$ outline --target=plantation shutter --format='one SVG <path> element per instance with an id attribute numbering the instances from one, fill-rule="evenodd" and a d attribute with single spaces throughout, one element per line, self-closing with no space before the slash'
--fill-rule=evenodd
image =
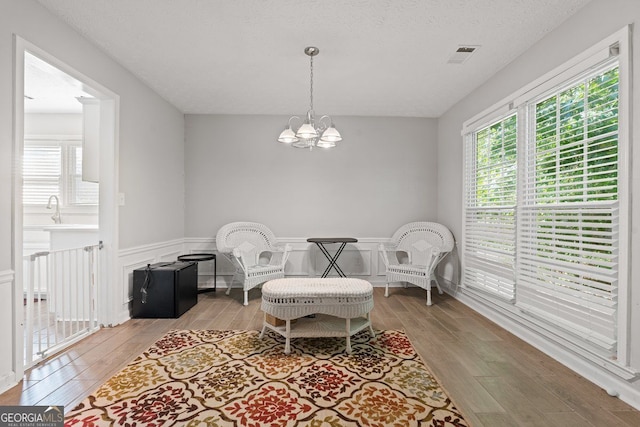
<path id="1" fill-rule="evenodd" d="M 513 114 L 495 123 L 465 135 L 465 206 L 463 248 L 464 259 L 463 268 L 463 286 L 484 291 L 508 300 L 514 300 L 515 218 L 517 166 L 516 146 L 517 140 L 517 116 Z"/>
<path id="2" fill-rule="evenodd" d="M 618 70 L 617 62 L 592 71 L 563 88 L 528 104 L 530 127 L 526 155 L 524 193 L 519 211 L 517 305 L 526 311 L 587 344 L 591 348 L 606 355 L 614 355 L 616 350 L 619 219 L 618 188 Z"/>

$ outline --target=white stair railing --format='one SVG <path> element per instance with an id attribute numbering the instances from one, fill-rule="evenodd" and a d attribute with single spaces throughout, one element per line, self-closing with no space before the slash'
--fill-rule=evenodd
<path id="1" fill-rule="evenodd" d="M 24 360 L 25 368 L 30 367 L 47 357 L 59 351 L 98 329 L 96 299 L 98 284 L 100 244 L 78 248 L 35 253 L 23 258 L 24 272 L 24 294 L 25 310 L 24 317 L 25 349 Z"/>

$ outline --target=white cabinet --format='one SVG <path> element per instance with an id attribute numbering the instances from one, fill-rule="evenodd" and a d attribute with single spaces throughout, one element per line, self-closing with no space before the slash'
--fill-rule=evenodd
<path id="1" fill-rule="evenodd" d="M 99 243 L 99 231 L 97 225 L 83 224 L 54 224 L 46 226 L 42 226 L 42 229 L 50 233 L 50 250 L 54 251 L 59 250 L 79 248 L 86 246 L 95 245 Z"/>

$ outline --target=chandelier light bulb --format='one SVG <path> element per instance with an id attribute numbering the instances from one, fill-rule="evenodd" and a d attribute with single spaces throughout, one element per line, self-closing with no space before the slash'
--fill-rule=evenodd
<path id="1" fill-rule="evenodd" d="M 340 134 L 337 130 L 332 124 L 329 128 L 324 131 L 320 139 L 320 141 L 325 142 L 332 142 L 334 147 L 336 142 L 341 142 L 342 138 Z"/>
<path id="2" fill-rule="evenodd" d="M 287 126 L 287 127 L 280 135 L 278 139 L 279 142 L 287 144 L 290 144 L 298 141 L 298 139 L 293 131 L 290 126 Z"/>
<path id="3" fill-rule="evenodd" d="M 308 139 L 315 138 L 319 135 L 318 134 L 315 128 L 309 123 L 304 123 L 298 130 L 296 134 L 297 138 Z"/>

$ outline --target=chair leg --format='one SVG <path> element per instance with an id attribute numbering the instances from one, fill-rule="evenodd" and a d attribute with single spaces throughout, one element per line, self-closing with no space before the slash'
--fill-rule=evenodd
<path id="1" fill-rule="evenodd" d="M 259 339 L 262 339 L 264 335 L 266 329 L 266 325 L 263 325 L 261 332 L 259 336 Z"/>
<path id="2" fill-rule="evenodd" d="M 385 286 L 385 291 L 384 296 L 387 297 L 389 296 L 389 283 L 387 282 Z"/>
<path id="3" fill-rule="evenodd" d="M 427 306 L 431 306 L 432 305 L 431 294 L 431 288 L 427 289 L 427 300 L 426 304 Z"/>
<path id="4" fill-rule="evenodd" d="M 369 330 L 370 338 L 375 338 L 375 333 L 372 326 L 371 321 L 370 312 L 366 314 L 366 316 L 369 326 Z"/>
<path id="5" fill-rule="evenodd" d="M 246 289 L 244 292 L 244 301 L 243 305 L 246 306 L 248 305 L 248 292 Z"/>
<path id="6" fill-rule="evenodd" d="M 231 294 L 230 293 L 231 288 L 234 281 L 236 277 L 237 273 L 238 272 L 234 272 L 234 276 L 233 274 L 231 281 L 227 286 L 227 289 L 225 293 L 227 295 Z"/>
<path id="7" fill-rule="evenodd" d="M 290 324 L 292 320 L 288 319 L 285 322 L 285 344 L 284 353 L 286 354 L 290 354 L 291 352 L 290 341 L 291 337 L 290 332 L 291 332 L 291 328 Z"/>
<path id="8" fill-rule="evenodd" d="M 432 279 L 435 281 L 437 289 L 438 289 L 439 294 L 443 295 L 443 291 L 440 285 L 438 280 L 434 274 L 432 277 Z"/>

